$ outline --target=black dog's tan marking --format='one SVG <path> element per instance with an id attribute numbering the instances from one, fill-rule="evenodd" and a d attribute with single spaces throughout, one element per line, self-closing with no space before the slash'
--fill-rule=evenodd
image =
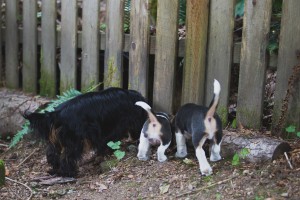
<path id="1" fill-rule="evenodd" d="M 30 121 L 31 128 L 41 137 L 48 142 L 46 154 L 48 163 L 53 167 L 50 173 L 62 176 L 75 176 L 77 172 L 77 162 L 81 157 L 86 143 L 90 144 L 92 148 L 96 150 L 98 154 L 102 154 L 109 149 L 107 145 L 108 141 L 117 141 L 127 136 L 129 131 L 134 140 L 139 139 L 139 134 L 148 116 L 143 109 L 133 104 L 138 101 L 145 101 L 144 97 L 138 92 L 131 90 L 126 90 L 118 88 L 110 88 L 100 92 L 92 92 L 80 95 L 58 106 L 53 112 L 43 113 L 25 113 L 24 117 Z"/>
<path id="2" fill-rule="evenodd" d="M 192 137 L 193 146 L 194 146 L 197 158 L 199 162 L 200 169 L 201 175 L 209 175 L 212 173 L 212 169 L 207 160 L 203 148 L 202 148 L 205 141 L 208 139 L 211 141 L 211 148 L 210 161 L 217 161 L 221 159 L 220 152 L 220 148 L 222 137 L 222 124 L 219 116 L 215 113 L 218 103 L 220 91 L 221 90 L 219 82 L 216 79 L 214 82 L 214 96 L 211 103 L 209 107 L 200 106 L 195 104 L 186 104 L 181 107 L 176 115 L 175 120 L 175 133 L 176 137 L 177 149 L 176 156 L 181 158 L 186 156 L 187 154 L 186 139 Z"/>

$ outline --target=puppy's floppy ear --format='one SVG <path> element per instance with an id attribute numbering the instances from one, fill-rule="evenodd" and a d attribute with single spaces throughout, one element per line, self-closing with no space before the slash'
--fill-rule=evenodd
<path id="1" fill-rule="evenodd" d="M 146 110 L 150 121 L 150 123 L 157 122 L 158 122 L 158 121 L 155 115 L 151 110 L 151 107 L 146 103 L 142 101 L 139 101 L 134 104 L 141 107 L 145 110 Z"/>

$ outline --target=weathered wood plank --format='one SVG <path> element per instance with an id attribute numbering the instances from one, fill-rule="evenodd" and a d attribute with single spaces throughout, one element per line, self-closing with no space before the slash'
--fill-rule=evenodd
<path id="1" fill-rule="evenodd" d="M 0 51 L 0 86 L 1 88 L 4 84 L 4 72 L 3 63 L 3 59 L 2 55 L 3 55 L 2 49 L 3 41 L 2 43 L 3 34 L 2 27 L 0 27 L 0 48 L 1 46 Z M 0 19 L 2 19 L 2 14 L 0 11 Z M 2 1 L 1 2 L 2 4 Z"/>
<path id="2" fill-rule="evenodd" d="M 235 0 L 228 1 L 216 0 L 211 0 L 210 5 L 210 18 L 208 42 L 207 60 L 206 79 L 206 86 L 205 101 L 205 105 L 209 105 L 210 102 L 213 96 L 213 80 L 216 79 L 220 82 L 221 86 L 221 91 L 219 104 L 218 108 L 218 112 L 221 117 L 223 124 L 227 122 L 228 106 L 228 102 L 230 87 L 230 79 L 232 62 L 233 48 L 233 39 L 234 17 Z"/>
<path id="3" fill-rule="evenodd" d="M 241 56 L 239 80 L 238 96 L 237 117 L 238 122 L 247 127 L 252 128 L 260 128 L 262 119 L 263 103 L 264 91 L 265 73 L 267 65 L 266 62 L 266 49 L 268 42 L 268 37 L 272 7 L 272 0 L 267 0 L 263 1 L 257 1 L 254 3 L 251 1 L 245 1 L 245 14 L 244 14 Z"/>
<path id="4" fill-rule="evenodd" d="M 100 43 L 99 24 L 99 16 L 100 0 L 83 0 L 83 14 L 82 18 L 83 22 L 82 33 L 82 59 L 81 90 L 83 91 L 93 85 L 97 84 L 99 81 L 99 47 Z"/>
<path id="5" fill-rule="evenodd" d="M 56 1 L 52 1 L 44 0 L 42 3 L 42 27 L 41 52 L 41 59 L 40 57 L 41 65 L 40 91 L 40 95 L 55 97 L 57 90 L 57 73 L 56 50 L 56 43 L 57 39 L 56 34 Z"/>
<path id="6" fill-rule="evenodd" d="M 7 0 L 6 3 L 6 15 L 5 20 L 6 18 L 5 45 L 5 63 L 6 61 L 5 68 L 6 87 L 11 88 L 15 89 L 19 88 L 20 81 L 19 80 L 19 72 L 18 45 L 18 21 L 17 23 L 18 17 L 18 0 Z"/>
<path id="7" fill-rule="evenodd" d="M 236 64 L 240 63 L 241 55 L 241 43 L 239 42 L 235 43 L 234 42 L 233 52 L 234 50 L 233 55 L 233 63 L 238 63 Z M 268 55 L 269 57 L 269 61 L 268 66 L 274 69 L 276 69 L 277 65 L 277 63 L 278 55 L 274 53 L 270 55 Z"/>
<path id="8" fill-rule="evenodd" d="M 299 60 L 296 56 L 296 52 L 300 53 L 300 27 L 299 23 L 293 23 L 300 19 L 300 1 L 290 1 L 284 0 L 283 5 L 281 25 L 280 41 L 278 57 L 278 62 L 276 84 L 276 88 L 274 96 L 274 108 L 272 122 L 273 120 L 273 129 L 279 123 L 279 119 L 281 114 L 281 109 L 288 87 L 288 79 L 293 73 L 292 69 L 295 65 L 299 64 Z M 292 89 L 292 95 L 288 104 L 287 117 L 286 121 L 283 121 L 283 128 L 284 128 L 290 125 L 295 125 L 298 131 L 300 128 L 300 82 L 298 77 L 298 82 L 294 85 L 294 89 Z M 278 133 L 272 132 L 275 134 L 280 134 L 278 131 Z"/>
<path id="9" fill-rule="evenodd" d="M 186 44 L 185 55 L 184 68 L 183 79 L 182 104 L 191 102 L 201 104 L 203 104 L 204 98 L 205 69 L 206 56 L 207 36 L 208 23 L 209 7 L 209 0 L 191 0 L 187 2 L 187 9 L 186 16 L 187 20 L 186 25 L 187 28 L 186 33 Z"/>
<path id="10" fill-rule="evenodd" d="M 174 80 L 176 63 L 177 55 L 178 33 L 177 34 L 178 28 L 177 26 L 178 22 L 178 17 L 179 1 L 167 0 L 165 1 L 158 1 L 157 8 L 157 23 L 156 42 L 155 65 L 154 74 L 153 97 L 153 105 L 156 110 L 172 113 L 173 100 L 174 86 Z"/>
<path id="11" fill-rule="evenodd" d="M 71 88 L 76 88 L 77 74 L 77 1 L 71 0 L 63 0 L 61 3 L 62 10 L 61 27 L 61 53 L 60 76 L 60 93 Z"/>
<path id="12" fill-rule="evenodd" d="M 124 0 L 107 0 L 106 19 L 106 40 L 104 68 L 104 76 L 105 78 L 104 83 L 104 87 L 114 86 L 115 87 L 123 87 L 123 77 L 123 43 L 124 39 L 123 22 Z"/>
<path id="13" fill-rule="evenodd" d="M 37 65 L 37 4 L 36 0 L 23 0 L 23 55 L 23 59 L 22 74 L 23 80 L 22 84 L 24 92 L 37 93 L 37 78 L 38 74 Z"/>
<path id="14" fill-rule="evenodd" d="M 129 56 L 129 88 L 139 91 L 143 96 L 147 97 L 148 83 L 148 78 L 149 56 L 149 49 L 150 45 L 149 36 L 150 35 L 149 30 L 149 14 L 148 10 L 149 6 L 149 0 L 131 0 L 131 17 L 130 19 L 131 23 L 131 27 Z"/>

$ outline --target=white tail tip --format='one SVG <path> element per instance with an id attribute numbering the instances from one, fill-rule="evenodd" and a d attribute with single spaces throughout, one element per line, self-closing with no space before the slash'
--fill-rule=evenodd
<path id="1" fill-rule="evenodd" d="M 146 103 L 142 101 L 139 101 L 134 104 L 138 106 L 139 106 L 146 110 L 151 110 L 151 107 Z"/>
<path id="2" fill-rule="evenodd" d="M 219 94 L 221 90 L 221 87 L 219 82 L 217 81 L 219 80 L 214 79 L 214 94 Z"/>

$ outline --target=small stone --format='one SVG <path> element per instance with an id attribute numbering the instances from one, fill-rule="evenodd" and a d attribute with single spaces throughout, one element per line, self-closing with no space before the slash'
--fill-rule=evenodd
<path id="1" fill-rule="evenodd" d="M 128 174 L 128 178 L 132 178 L 130 179 L 134 178 L 134 176 L 130 174 L 129 176 Z"/>
<path id="2" fill-rule="evenodd" d="M 287 193 L 283 193 L 282 192 L 281 197 L 289 197 L 289 194 Z"/>
<path id="3" fill-rule="evenodd" d="M 154 188 L 150 187 L 148 189 L 150 192 L 154 190 L 152 189 Z"/>
<path id="4" fill-rule="evenodd" d="M 243 173 L 243 175 L 249 175 L 250 173 L 250 171 L 248 170 L 244 170 Z"/>

